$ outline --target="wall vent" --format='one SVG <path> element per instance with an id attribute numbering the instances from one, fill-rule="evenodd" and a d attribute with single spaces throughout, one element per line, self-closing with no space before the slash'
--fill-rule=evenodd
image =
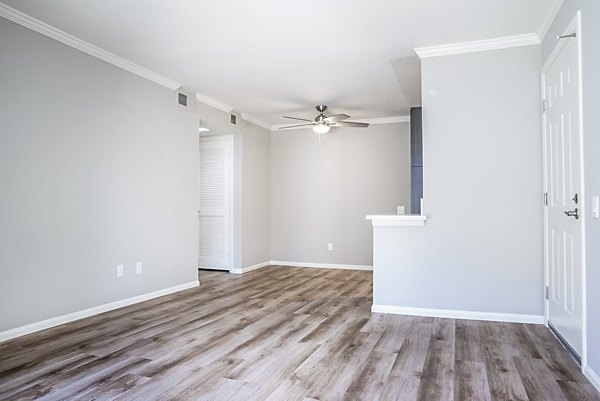
<path id="1" fill-rule="evenodd" d="M 182 93 L 178 93 L 178 103 L 183 106 L 187 107 L 188 98 L 187 95 L 186 95 Z"/>
<path id="2" fill-rule="evenodd" d="M 237 123 L 237 119 L 236 115 L 232 114 L 230 116 L 230 120 L 231 124 L 236 125 Z"/>

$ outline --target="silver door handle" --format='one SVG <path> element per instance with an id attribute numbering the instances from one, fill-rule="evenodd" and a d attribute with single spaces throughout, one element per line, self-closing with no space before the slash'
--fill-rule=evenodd
<path id="1" fill-rule="evenodd" d="M 579 219 L 578 208 L 574 208 L 576 209 L 573 211 L 567 211 L 563 212 L 566 213 L 564 214 L 570 217 L 575 217 L 575 219 Z"/>

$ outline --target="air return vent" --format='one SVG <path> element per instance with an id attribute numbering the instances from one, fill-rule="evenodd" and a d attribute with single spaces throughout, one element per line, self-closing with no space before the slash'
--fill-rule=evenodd
<path id="1" fill-rule="evenodd" d="M 187 95 L 186 95 L 182 93 L 178 93 L 178 103 L 183 106 L 187 107 L 188 98 Z"/>
<path id="2" fill-rule="evenodd" d="M 230 120 L 231 124 L 236 125 L 237 123 L 237 119 L 236 115 L 232 114 L 230 116 Z"/>

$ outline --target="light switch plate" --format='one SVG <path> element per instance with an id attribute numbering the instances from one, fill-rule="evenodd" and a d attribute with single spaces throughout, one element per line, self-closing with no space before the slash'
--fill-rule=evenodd
<path id="1" fill-rule="evenodd" d="M 597 219 L 600 218 L 600 214 L 599 195 L 598 197 L 597 195 L 592 197 L 592 217 Z"/>
<path id="2" fill-rule="evenodd" d="M 138 274 L 138 275 L 143 273 L 143 267 L 142 262 L 137 262 L 136 265 L 136 274 Z"/>
<path id="3" fill-rule="evenodd" d="M 333 249 L 333 243 L 328 243 L 328 251 L 332 251 Z"/>
<path id="4" fill-rule="evenodd" d="M 124 267 L 121 263 L 120 265 L 117 265 L 117 277 L 122 277 L 124 274 Z"/>

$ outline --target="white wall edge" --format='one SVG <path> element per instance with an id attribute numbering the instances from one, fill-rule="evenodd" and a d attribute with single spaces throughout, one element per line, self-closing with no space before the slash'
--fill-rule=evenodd
<path id="1" fill-rule="evenodd" d="M 336 264 L 314 263 L 301 262 L 279 261 L 270 261 L 271 265 L 279 267 L 300 267 L 319 268 L 332 269 L 355 270 L 359 270 L 372 271 L 374 266 L 362 265 L 352 265 Z"/>
<path id="2" fill-rule="evenodd" d="M 272 128 L 271 125 L 261 120 L 246 113 L 241 113 L 241 115 L 242 119 L 248 122 L 271 131 Z"/>
<path id="3" fill-rule="evenodd" d="M 600 377 L 597 373 L 593 371 L 589 365 L 586 365 L 583 370 L 584 374 L 596 389 L 599 393 L 600 391 Z"/>
<path id="4" fill-rule="evenodd" d="M 537 32 L 537 36 L 541 42 L 543 41 L 547 33 L 550 28 L 552 23 L 555 19 L 559 12 L 565 0 L 553 0 L 552 3 L 545 13 L 539 26 Z"/>
<path id="5" fill-rule="evenodd" d="M 109 303 L 90 308 L 26 325 L 5 331 L 0 333 L 0 342 L 6 341 L 18 337 L 57 326 L 88 317 L 145 301 L 199 286 L 199 280 L 194 281 L 167 288 Z"/>
<path id="6" fill-rule="evenodd" d="M 196 93 L 196 99 L 201 102 L 212 107 L 213 107 L 226 113 L 230 113 L 234 108 L 234 107 L 226 104 L 208 96 L 201 93 Z"/>
<path id="7" fill-rule="evenodd" d="M 427 219 L 427 215 L 367 215 L 366 219 L 372 221 L 372 226 L 382 226 L 409 227 L 424 226 Z"/>
<path id="8" fill-rule="evenodd" d="M 271 265 L 271 261 L 266 261 L 261 263 L 246 267 L 244 267 L 241 269 L 232 269 L 231 268 L 230 273 L 235 274 L 241 274 L 245 273 L 265 267 Z"/>
<path id="9" fill-rule="evenodd" d="M 472 320 L 491 321 L 518 323 L 544 324 L 544 315 L 530 315 L 486 312 L 480 312 L 466 311 L 417 308 L 387 305 L 381 305 L 373 304 L 371 310 L 373 313 L 382 313 L 430 317 L 446 318 Z"/>
<path id="10" fill-rule="evenodd" d="M 179 89 L 181 84 L 116 55 L 47 24 L 0 2 L 0 16 L 5 18 L 18 24 L 62 43 L 120 68 L 173 90 Z"/>
<path id="11" fill-rule="evenodd" d="M 425 58 L 468 53 L 493 50 L 509 48 L 530 45 L 536 45 L 541 43 L 539 37 L 534 33 L 505 37 L 483 40 L 450 44 L 435 46 L 415 48 L 414 50 L 421 59 Z"/>

